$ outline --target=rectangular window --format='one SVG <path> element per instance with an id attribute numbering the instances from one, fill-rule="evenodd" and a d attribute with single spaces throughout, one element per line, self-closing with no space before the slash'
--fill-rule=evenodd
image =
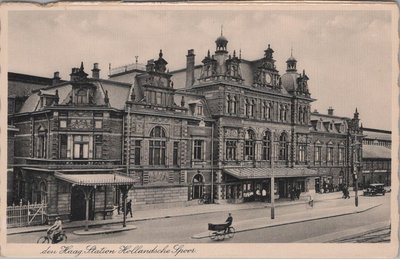
<path id="1" fill-rule="evenodd" d="M 338 152 L 338 162 L 339 164 L 343 164 L 344 162 L 344 149 L 343 147 L 339 147 Z"/>
<path id="2" fill-rule="evenodd" d="M 331 164 L 333 163 L 333 147 L 328 146 L 327 149 L 327 162 Z"/>
<path id="3" fill-rule="evenodd" d="M 302 144 L 301 143 L 298 147 L 298 162 L 305 162 L 306 160 L 306 145 Z"/>
<path id="4" fill-rule="evenodd" d="M 176 166 L 178 165 L 178 160 L 179 146 L 179 142 L 174 142 L 173 151 L 173 165 Z"/>
<path id="5" fill-rule="evenodd" d="M 148 144 L 150 144 L 149 149 L 149 164 L 152 165 L 165 165 L 165 158 L 166 142 L 162 140 L 153 140 Z"/>
<path id="6" fill-rule="evenodd" d="M 245 155 L 244 159 L 247 160 L 253 160 L 254 156 L 254 141 L 252 140 L 246 140 L 245 143 Z"/>
<path id="7" fill-rule="evenodd" d="M 95 147 L 95 159 L 101 159 L 102 157 L 102 143 L 103 145 L 102 135 L 96 135 L 95 138 L 94 149 Z"/>
<path id="8" fill-rule="evenodd" d="M 47 133 L 40 133 L 38 137 L 38 142 L 37 157 L 40 158 L 46 158 L 47 156 Z"/>
<path id="9" fill-rule="evenodd" d="M 134 164 L 136 165 L 140 165 L 141 157 L 141 141 L 139 140 L 135 140 L 134 155 Z"/>
<path id="10" fill-rule="evenodd" d="M 60 135 L 60 159 L 66 159 L 67 157 L 67 135 Z"/>
<path id="11" fill-rule="evenodd" d="M 203 160 L 202 151 L 203 142 L 205 141 L 202 140 L 194 140 L 194 154 L 193 156 L 194 160 Z"/>
<path id="12" fill-rule="evenodd" d="M 233 141 L 231 140 L 226 142 L 226 160 L 236 160 L 236 141 Z"/>
<path id="13" fill-rule="evenodd" d="M 315 158 L 314 156 L 315 163 L 321 163 L 321 153 L 322 147 L 320 146 L 315 146 Z"/>
<path id="14" fill-rule="evenodd" d="M 73 139 L 74 143 L 74 151 L 73 158 L 76 159 L 87 159 L 89 156 L 89 136 L 75 135 Z"/>

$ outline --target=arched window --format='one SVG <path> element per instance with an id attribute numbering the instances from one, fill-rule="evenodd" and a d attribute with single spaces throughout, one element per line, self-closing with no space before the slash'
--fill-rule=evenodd
<path id="1" fill-rule="evenodd" d="M 89 103 L 87 101 L 87 91 L 82 89 L 78 91 L 76 95 L 76 104 L 85 104 Z"/>
<path id="2" fill-rule="evenodd" d="M 165 131 L 162 127 L 158 126 L 157 126 L 152 129 L 152 130 L 150 134 L 149 149 L 149 165 L 165 165 L 166 163 L 166 136 Z"/>
<path id="3" fill-rule="evenodd" d="M 248 116 L 252 117 L 255 116 L 255 112 L 256 106 L 255 100 L 252 100 L 251 102 L 250 115 Z"/>
<path id="4" fill-rule="evenodd" d="M 198 199 L 202 198 L 203 194 L 204 180 L 202 175 L 200 174 L 196 174 L 193 178 L 193 183 L 192 181 L 193 186 L 192 191 L 192 199 Z"/>
<path id="5" fill-rule="evenodd" d="M 266 114 L 265 115 L 266 119 L 269 119 L 267 120 L 271 119 L 271 105 L 269 102 L 266 106 Z"/>
<path id="6" fill-rule="evenodd" d="M 271 158 L 271 133 L 269 131 L 265 131 L 267 132 L 264 132 L 262 144 L 262 160 L 267 160 L 268 162 Z"/>
<path id="7" fill-rule="evenodd" d="M 280 144 L 278 145 L 280 146 L 279 151 L 279 160 L 286 161 L 287 161 L 288 157 L 288 145 L 287 141 L 288 141 L 287 135 L 284 131 L 280 136 L 279 141 Z"/>
<path id="8" fill-rule="evenodd" d="M 247 160 L 252 160 L 254 159 L 255 149 L 255 135 L 253 130 L 249 129 L 250 130 L 247 130 L 245 134 L 245 138 L 244 155 L 245 155 L 244 159 Z"/>
<path id="9" fill-rule="evenodd" d="M 245 102 L 245 114 L 246 116 L 250 116 L 250 103 L 248 99 L 246 97 Z"/>
<path id="10" fill-rule="evenodd" d="M 231 101 L 232 106 L 231 111 L 233 114 L 237 114 L 237 106 L 238 100 L 236 96 L 234 96 L 232 102 Z"/>
<path id="11" fill-rule="evenodd" d="M 226 100 L 226 113 L 229 114 L 233 111 L 231 109 L 232 107 L 232 101 L 230 95 L 227 95 Z"/>

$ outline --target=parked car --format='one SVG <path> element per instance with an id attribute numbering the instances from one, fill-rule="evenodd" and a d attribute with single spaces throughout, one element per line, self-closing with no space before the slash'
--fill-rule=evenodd
<path id="1" fill-rule="evenodd" d="M 384 184 L 378 183 L 374 184 L 370 184 L 363 192 L 364 196 L 371 196 L 379 194 L 385 195 L 386 190 L 384 188 Z"/>

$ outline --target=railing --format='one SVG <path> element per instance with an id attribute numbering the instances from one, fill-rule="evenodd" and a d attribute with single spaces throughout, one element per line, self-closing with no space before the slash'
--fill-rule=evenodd
<path id="1" fill-rule="evenodd" d="M 47 222 L 47 203 L 35 204 L 29 204 L 23 205 L 21 200 L 20 204 L 15 206 L 15 205 L 7 207 L 7 228 L 16 227 L 21 227 L 35 225 L 41 225 Z"/>
<path id="2" fill-rule="evenodd" d="M 32 158 L 26 158 L 26 162 L 29 164 L 38 165 L 119 165 L 121 164 L 121 160 L 113 160 L 85 159 L 52 159 Z"/>
<path id="3" fill-rule="evenodd" d="M 111 76 L 117 74 L 118 74 L 129 71 L 134 69 L 141 70 L 145 71 L 146 70 L 146 66 L 143 64 L 136 63 L 132 63 L 127 65 L 114 68 L 113 67 L 110 71 L 110 74 Z"/>

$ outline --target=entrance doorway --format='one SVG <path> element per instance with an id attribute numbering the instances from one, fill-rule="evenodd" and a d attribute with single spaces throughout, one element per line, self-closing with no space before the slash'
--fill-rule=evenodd
<path id="1" fill-rule="evenodd" d="M 72 188 L 71 193 L 71 220 L 77 221 L 78 220 L 85 220 L 86 216 L 86 204 L 85 197 L 83 191 L 76 186 Z M 93 206 L 93 196 L 91 195 L 89 203 L 89 220 L 93 220 L 94 219 Z"/>
<path id="2" fill-rule="evenodd" d="M 193 181 L 192 195 L 192 199 L 201 199 L 203 196 L 203 189 L 204 185 L 203 176 L 200 174 L 198 174 L 194 176 Z"/>

